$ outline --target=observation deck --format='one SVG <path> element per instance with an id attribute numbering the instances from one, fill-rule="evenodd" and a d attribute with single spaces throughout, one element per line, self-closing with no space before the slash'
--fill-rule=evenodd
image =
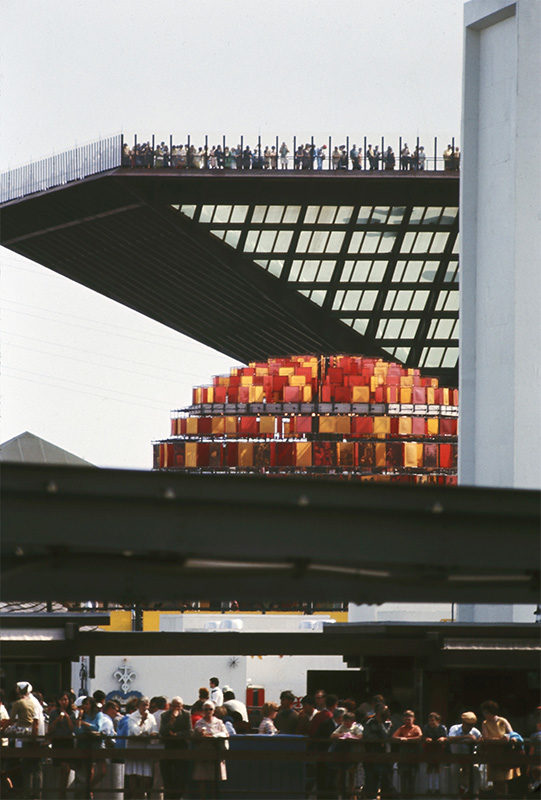
<path id="1" fill-rule="evenodd" d="M 355 353 L 392 359 L 456 385 L 458 350 L 458 172 L 447 169 L 333 169 L 329 158 L 320 169 L 239 169 L 201 168 L 177 168 L 172 155 L 166 167 L 153 155 L 150 161 L 123 158 L 123 137 L 114 137 L 1 176 L 1 241 L 2 245 L 244 363 L 287 353 Z M 426 166 L 448 166 L 436 154 L 427 158 Z"/>

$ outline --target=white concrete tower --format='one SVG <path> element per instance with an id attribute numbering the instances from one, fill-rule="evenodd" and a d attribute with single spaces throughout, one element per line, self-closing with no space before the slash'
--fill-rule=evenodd
<path id="1" fill-rule="evenodd" d="M 540 231 L 541 61 L 541 0 L 471 0 L 465 4 L 465 18 L 460 219 L 460 385 L 459 484 L 523 488 L 541 488 L 541 235 Z M 460 606 L 458 619 L 476 621 L 533 620 L 532 609 L 509 606 Z"/>

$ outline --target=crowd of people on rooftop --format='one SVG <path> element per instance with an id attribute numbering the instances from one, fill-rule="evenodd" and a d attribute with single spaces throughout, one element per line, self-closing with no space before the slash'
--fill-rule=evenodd
<path id="1" fill-rule="evenodd" d="M 404 142 L 397 157 L 390 145 L 380 152 L 379 145 L 368 144 L 364 155 L 362 148 L 354 144 L 348 150 L 346 145 L 335 146 L 330 152 L 326 144 L 318 145 L 313 143 L 299 144 L 291 152 L 285 141 L 278 145 L 252 147 L 242 144 L 230 147 L 225 145 L 197 146 L 192 144 L 168 145 L 163 141 L 154 146 L 149 142 L 135 143 L 132 148 L 125 142 L 122 153 L 122 167 L 163 168 L 205 170 L 303 170 L 319 170 L 327 169 L 338 170 L 394 171 L 397 167 L 402 171 L 426 171 L 431 160 L 434 169 L 434 159 L 427 156 L 424 146 L 419 144 L 411 148 Z M 442 156 L 444 171 L 458 171 L 460 164 L 460 150 L 449 143 Z"/>
<path id="2" fill-rule="evenodd" d="M 383 695 L 376 695 L 361 704 L 351 698 L 342 699 L 322 689 L 298 699 L 289 689 L 281 692 L 279 702 L 265 702 L 261 709 L 249 709 L 228 686 L 220 687 L 218 677 L 212 677 L 189 706 L 178 696 L 132 697 L 122 709 L 119 702 L 98 689 L 91 695 L 77 697 L 72 690 L 63 691 L 50 703 L 26 681 L 17 682 L 15 697 L 9 707 L 0 703 L 3 752 L 7 754 L 2 771 L 3 795 L 33 799 L 41 798 L 41 759 L 33 757 L 24 760 L 21 772 L 17 750 L 3 750 L 8 746 L 30 747 L 39 737 L 53 749 L 110 748 L 112 758 L 123 756 L 125 800 L 162 796 L 167 800 L 182 798 L 189 787 L 196 787 L 200 797 L 215 797 L 220 782 L 227 779 L 225 755 L 229 738 L 255 733 L 261 736 L 284 735 L 306 737 L 308 751 L 316 754 L 328 752 L 351 756 L 340 761 L 317 760 L 307 767 L 307 797 L 328 798 L 385 798 L 398 796 L 394 786 L 392 762 L 366 759 L 367 754 L 403 753 L 427 757 L 427 793 L 438 796 L 440 789 L 440 756 L 446 751 L 456 754 L 472 754 L 488 746 L 495 755 L 524 749 L 539 760 L 541 753 L 541 706 L 531 713 L 532 731 L 524 731 L 527 742 L 501 714 L 497 703 L 488 700 L 480 705 L 481 723 L 474 711 L 467 710 L 448 728 L 437 711 L 430 712 L 423 724 L 411 709 L 392 712 Z M 82 773 L 80 783 L 95 791 L 106 773 L 106 760 L 74 761 L 56 760 L 58 798 L 65 798 L 71 769 Z M 452 767 L 457 773 L 460 797 L 477 797 L 479 793 L 479 771 L 472 763 L 456 764 Z M 504 798 L 517 771 L 491 758 L 487 774 L 494 787 L 494 797 Z M 414 797 L 418 763 L 399 760 L 400 797 Z M 141 744 L 161 746 L 163 750 L 190 751 L 189 758 L 140 759 Z M 528 792 L 540 791 L 541 765 L 529 767 Z M 139 751 L 130 759 L 129 751 L 135 747 Z"/>

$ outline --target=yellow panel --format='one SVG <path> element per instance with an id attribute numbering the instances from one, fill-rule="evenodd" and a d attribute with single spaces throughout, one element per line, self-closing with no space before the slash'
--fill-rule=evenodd
<path id="1" fill-rule="evenodd" d="M 404 466 L 408 468 L 414 468 L 418 467 L 419 463 L 419 456 L 418 443 L 411 443 L 407 442 L 404 446 L 405 451 Z"/>
<path id="2" fill-rule="evenodd" d="M 284 421 L 283 424 L 283 436 L 287 438 L 290 434 L 290 430 L 291 426 L 289 421 Z"/>
<path id="3" fill-rule="evenodd" d="M 413 385 L 413 376 L 407 375 L 409 376 L 401 376 L 400 379 L 400 383 L 401 387 L 412 387 Z"/>
<path id="4" fill-rule="evenodd" d="M 408 417 L 399 417 L 399 426 L 398 431 L 399 435 L 403 436 L 412 434 L 412 418 Z"/>
<path id="5" fill-rule="evenodd" d="M 348 416 L 340 416 L 336 418 L 336 432 L 339 434 L 349 434 L 351 431 L 351 418 Z"/>
<path id="6" fill-rule="evenodd" d="M 430 436 L 438 435 L 439 431 L 439 418 L 427 418 L 427 435 Z"/>
<path id="7" fill-rule="evenodd" d="M 261 434 L 268 434 L 273 435 L 275 431 L 275 417 L 271 416 L 261 416 L 259 424 L 259 429 Z"/>
<path id="8" fill-rule="evenodd" d="M 229 384 L 229 376 L 220 376 L 218 379 L 218 385 L 223 386 L 228 386 Z"/>
<path id="9" fill-rule="evenodd" d="M 303 397 L 302 398 L 303 402 L 308 403 L 312 401 L 312 388 L 311 384 L 306 386 L 302 387 L 302 393 Z"/>
<path id="10" fill-rule="evenodd" d="M 201 404 L 202 402 L 202 389 L 199 387 L 195 388 L 194 389 L 194 403 L 197 404 Z"/>
<path id="11" fill-rule="evenodd" d="M 185 449 L 185 463 L 186 467 L 197 467 L 197 442 L 186 442 Z"/>
<path id="12" fill-rule="evenodd" d="M 412 387 L 402 387 L 400 390 L 400 402 L 404 404 L 411 404 L 412 400 Z"/>
<path id="13" fill-rule="evenodd" d="M 375 448 L 375 457 L 376 467 L 386 467 L 386 445 L 383 443 L 376 443 Z"/>
<path id="14" fill-rule="evenodd" d="M 214 387 L 208 387 L 207 392 L 207 402 L 209 403 L 213 403 L 214 401 Z"/>
<path id="15" fill-rule="evenodd" d="M 253 466 L 253 443 L 249 442 L 240 442 L 238 446 L 239 462 L 239 466 L 246 467 Z"/>
<path id="16" fill-rule="evenodd" d="M 238 375 L 239 369 L 240 368 L 231 368 L 230 373 L 233 377 L 234 376 Z"/>
<path id="17" fill-rule="evenodd" d="M 443 405 L 448 405 L 450 404 L 449 393 L 449 389 L 447 388 L 443 388 Z"/>
<path id="18" fill-rule="evenodd" d="M 427 404 L 432 405 L 430 404 L 434 404 L 435 400 L 435 392 L 433 387 L 427 387 Z"/>
<path id="19" fill-rule="evenodd" d="M 296 466 L 312 466 L 312 446 L 311 442 L 297 442 L 295 445 L 295 462 Z"/>
<path id="20" fill-rule="evenodd" d="M 213 435 L 223 435 L 225 432 L 225 417 L 212 417 L 211 424 L 211 431 Z"/>
<path id="21" fill-rule="evenodd" d="M 294 375 L 295 369 L 294 367 L 280 367 L 279 370 L 279 375 L 282 376 L 287 376 Z"/>
<path id="22" fill-rule="evenodd" d="M 319 419 L 319 433 L 336 433 L 337 421 L 335 417 L 329 416 L 321 416 Z"/>
<path id="23" fill-rule="evenodd" d="M 225 431 L 226 435 L 232 436 L 236 435 L 237 427 L 237 421 L 236 417 L 227 416 L 229 417 L 225 417 Z"/>
<path id="24" fill-rule="evenodd" d="M 249 403 L 262 403 L 264 396 L 264 387 L 260 386 L 249 386 Z"/>
<path id="25" fill-rule="evenodd" d="M 304 386 L 306 383 L 306 377 L 303 375 L 291 375 L 289 379 L 289 385 L 292 386 Z"/>
<path id="26" fill-rule="evenodd" d="M 367 386 L 352 386 L 352 402 L 357 403 L 368 403 L 370 398 L 370 388 Z"/>
<path id="27" fill-rule="evenodd" d="M 423 444 L 421 443 L 417 443 L 417 455 L 418 463 L 421 467 L 423 464 Z"/>
<path id="28" fill-rule="evenodd" d="M 243 386 L 251 386 L 253 382 L 253 376 L 249 375 L 242 375 L 240 378 L 240 385 Z"/>
<path id="29" fill-rule="evenodd" d="M 192 435 L 196 435 L 198 432 L 198 418 L 188 417 L 186 420 L 186 433 Z"/>
<path id="30" fill-rule="evenodd" d="M 264 376 L 268 375 L 268 368 L 266 367 L 256 367 L 255 372 L 256 376 Z"/>
<path id="31" fill-rule="evenodd" d="M 374 434 L 381 436 L 385 435 L 390 433 L 390 417 L 374 417 Z"/>
<path id="32" fill-rule="evenodd" d="M 113 631 L 131 631 L 132 629 L 131 611 L 112 610 L 108 612 L 110 616 L 110 624 L 99 626 L 99 629 Z"/>

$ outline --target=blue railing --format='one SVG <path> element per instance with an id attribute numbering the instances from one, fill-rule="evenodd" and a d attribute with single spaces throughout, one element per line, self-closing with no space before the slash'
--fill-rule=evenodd
<path id="1" fill-rule="evenodd" d="M 244 135 L 229 143 L 224 134 L 214 143 L 206 136 L 195 144 L 190 135 L 169 136 L 167 141 L 160 141 L 153 135 L 150 139 L 141 141 L 136 135 L 130 144 L 123 135 L 119 134 L 0 174 L 0 202 L 5 202 L 66 184 L 105 171 L 122 167 L 126 168 L 215 170 L 279 170 L 422 171 L 459 171 L 460 153 L 453 138 L 445 147 L 439 147 L 437 136 L 426 147 L 418 137 L 408 145 L 406 139 L 400 136 L 395 142 L 382 137 L 374 144 L 366 137 L 348 137 L 338 140 L 329 137 L 322 140 L 311 137 L 309 142 L 296 137 L 286 141 L 278 136 L 271 142 L 262 141 L 260 136 L 250 145 Z"/>
<path id="2" fill-rule="evenodd" d="M 0 203 L 59 186 L 105 171 L 119 167 L 121 163 L 122 143 L 122 136 L 119 134 L 34 162 L 0 174 Z"/>

